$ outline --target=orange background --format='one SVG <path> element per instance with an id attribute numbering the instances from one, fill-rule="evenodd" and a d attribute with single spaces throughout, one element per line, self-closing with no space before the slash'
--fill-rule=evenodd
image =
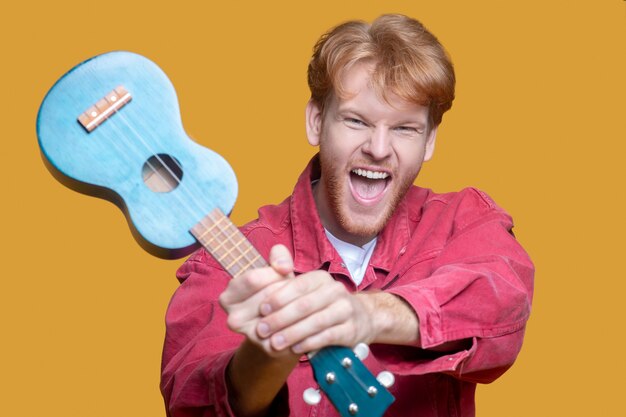
<path id="1" fill-rule="evenodd" d="M 254 218 L 257 206 L 282 201 L 314 151 L 304 140 L 304 108 L 308 95 L 305 72 L 312 45 L 325 29 L 350 18 L 371 19 L 384 12 L 401 12 L 418 18 L 439 37 L 453 57 L 458 77 L 457 99 L 440 130 L 435 158 L 426 165 L 417 183 L 445 192 L 471 185 L 484 189 L 516 218 L 516 236 L 530 252 L 537 266 L 535 303 L 523 350 L 515 366 L 498 381 L 477 391 L 479 416 L 618 415 L 623 408 L 624 274 L 622 269 L 625 202 L 622 187 L 624 181 L 626 68 L 626 2 L 618 0 L 596 1 L 455 2 L 417 1 L 318 1 L 304 5 L 293 2 L 174 2 L 165 7 L 154 2 L 113 0 L 106 2 L 12 2 L 1 7 L 2 75 L 2 231 L 3 274 L 0 309 L 2 374 L 0 382 L 3 416 L 164 416 L 162 401 L 158 389 L 160 357 L 166 305 L 177 284 L 173 274 L 180 262 L 152 258 L 135 244 L 121 213 L 112 204 L 72 192 L 54 180 L 41 161 L 36 141 L 35 120 L 38 106 L 51 85 L 73 65 L 96 54 L 121 49 L 143 54 L 161 66 L 177 88 L 185 129 L 195 140 L 225 156 L 237 173 L 241 192 L 232 218 L 239 224 Z"/>

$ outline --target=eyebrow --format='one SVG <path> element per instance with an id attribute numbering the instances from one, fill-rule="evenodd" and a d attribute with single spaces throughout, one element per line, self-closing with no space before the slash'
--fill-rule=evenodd
<path id="1" fill-rule="evenodd" d="M 424 126 L 424 123 L 420 122 L 422 121 L 405 119 L 400 119 L 400 121 L 393 124 L 399 125 L 414 124 L 420 126 Z"/>
<path id="2" fill-rule="evenodd" d="M 365 115 L 354 109 L 350 108 L 346 108 L 342 109 L 340 108 L 338 112 L 339 116 L 344 116 L 348 114 L 352 115 L 359 119 L 361 119 L 365 121 L 368 121 L 368 119 Z"/>

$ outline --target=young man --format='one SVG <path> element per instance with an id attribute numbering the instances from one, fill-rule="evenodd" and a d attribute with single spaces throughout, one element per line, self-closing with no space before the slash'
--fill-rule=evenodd
<path id="1" fill-rule="evenodd" d="M 371 23 L 351 22 L 338 26 L 318 41 L 308 71 L 312 96 L 306 108 L 307 140 L 320 151 L 301 175 L 291 196 L 278 206 L 262 207 L 259 218 L 243 228 L 244 234 L 270 262 L 270 267 L 251 269 L 232 279 L 204 250 L 198 251 L 179 269 L 178 276 L 182 283 L 169 305 L 163 363 L 162 390 L 170 416 L 338 416 L 325 398 L 314 410 L 302 400 L 302 392 L 315 384 L 306 353 L 332 345 L 353 346 L 361 342 L 370 343 L 373 354 L 364 362 L 374 374 L 385 369 L 395 373 L 396 383 L 390 390 L 396 399 L 385 416 L 411 416 L 474 415 L 474 394 L 476 382 L 490 382 L 503 373 L 517 357 L 530 310 L 533 265 L 511 234 L 512 219 L 482 192 L 472 189 L 441 195 L 412 185 L 423 163 L 433 155 L 438 124 L 453 102 L 455 80 L 452 65 L 438 40 L 418 22 L 405 16 L 385 15 Z"/>

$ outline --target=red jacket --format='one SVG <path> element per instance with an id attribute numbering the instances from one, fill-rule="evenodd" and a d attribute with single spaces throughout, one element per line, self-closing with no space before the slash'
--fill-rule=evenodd
<path id="1" fill-rule="evenodd" d="M 469 188 L 456 193 L 436 194 L 427 189 L 412 187 L 380 235 L 362 283 L 356 288 L 341 259 L 326 237 L 311 192 L 311 181 L 318 177 L 315 158 L 301 176 L 291 196 L 279 205 L 259 209 L 259 218 L 241 229 L 266 259 L 273 244 L 282 243 L 292 251 L 297 274 L 316 269 L 326 270 L 353 291 L 379 289 L 400 296 L 412 306 L 418 316 L 420 325 L 420 346 L 371 345 L 372 354 L 363 362 L 375 375 L 383 369 L 395 373 L 396 383 L 389 389 L 396 399 L 385 415 L 390 417 L 431 416 L 473 416 L 475 383 L 493 381 L 512 365 L 521 347 L 532 298 L 534 268 L 527 255 L 512 236 L 512 218 L 482 192 Z M 228 403 L 225 381 L 225 369 L 234 351 L 242 341 L 242 336 L 231 332 L 226 326 L 226 316 L 216 300 L 230 278 L 205 250 L 199 250 L 182 265 L 177 274 L 181 284 L 172 299 L 166 317 L 167 333 L 164 347 L 161 390 L 170 416 L 233 416 Z M 307 359 L 303 358 L 290 376 L 277 402 L 281 414 L 290 410 L 290 416 L 339 416 L 325 397 L 318 406 L 308 406 L 302 399 L 302 390 L 316 385 Z M 430 349 L 446 342 L 464 340 L 463 350 L 441 353 Z"/>

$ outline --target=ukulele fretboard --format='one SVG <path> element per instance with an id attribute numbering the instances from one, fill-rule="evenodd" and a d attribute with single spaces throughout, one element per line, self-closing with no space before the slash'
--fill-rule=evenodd
<path id="1" fill-rule="evenodd" d="M 216 208 L 206 216 L 191 229 L 191 233 L 220 264 L 231 276 L 235 277 L 249 269 L 267 266 L 267 262 L 263 258 L 241 232 L 219 208 Z"/>

